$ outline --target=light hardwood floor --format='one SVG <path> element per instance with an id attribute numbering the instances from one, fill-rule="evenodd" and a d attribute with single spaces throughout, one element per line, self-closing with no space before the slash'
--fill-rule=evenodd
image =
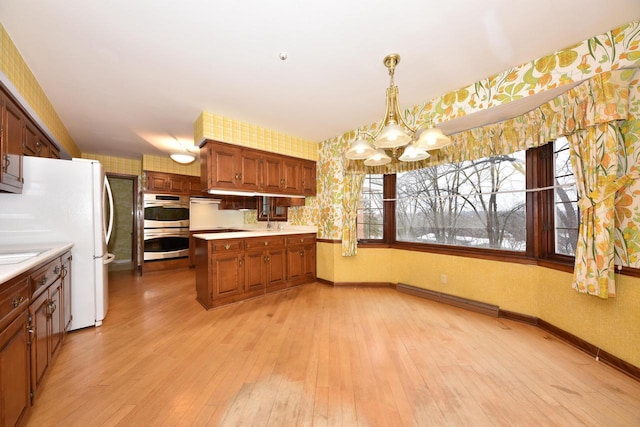
<path id="1" fill-rule="evenodd" d="M 640 426 L 640 383 L 534 327 L 507 320 L 493 318 L 386 289 L 360 288 L 337 288 L 314 284 L 207 312 L 195 300 L 193 270 L 171 272 L 155 272 L 139 277 L 121 272 L 111 274 L 110 308 L 103 327 L 71 332 L 47 377 L 26 425 L 33 426 L 181 426 L 200 425 L 291 426 L 298 425 L 541 426 Z"/>

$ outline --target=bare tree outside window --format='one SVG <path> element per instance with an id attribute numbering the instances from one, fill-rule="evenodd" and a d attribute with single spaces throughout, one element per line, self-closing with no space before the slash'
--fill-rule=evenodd
<path id="1" fill-rule="evenodd" d="M 362 196 L 358 206 L 357 217 L 357 236 L 358 240 L 381 240 L 384 236 L 384 217 L 383 192 L 384 174 L 367 174 L 365 178 L 362 191 Z"/>
<path id="2" fill-rule="evenodd" d="M 554 190 L 554 210 L 555 252 L 564 255 L 575 256 L 578 235 L 579 217 L 577 189 L 575 185 L 575 180 L 570 160 L 568 141 L 563 136 L 554 142 L 554 180 L 556 188 Z M 574 185 L 567 187 L 559 187 L 562 185 L 573 184 Z"/>
<path id="3" fill-rule="evenodd" d="M 525 152 L 518 152 L 513 154 L 438 166 L 398 174 L 396 188 L 396 240 L 403 241 L 467 246 L 519 251 L 526 250 L 525 183 Z"/>

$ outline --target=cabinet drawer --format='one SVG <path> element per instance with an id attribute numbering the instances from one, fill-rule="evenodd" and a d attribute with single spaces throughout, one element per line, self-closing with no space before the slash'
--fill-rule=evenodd
<path id="1" fill-rule="evenodd" d="M 303 245 L 315 243 L 317 237 L 313 234 L 307 234 L 305 235 L 299 235 L 291 236 L 287 237 L 287 246 L 298 245 Z"/>
<path id="2" fill-rule="evenodd" d="M 8 282 L 2 285 L 1 284 L 0 297 L 0 330 L 5 321 L 9 321 L 17 314 L 28 306 L 29 302 L 28 278 L 25 276 Z"/>
<path id="3" fill-rule="evenodd" d="M 59 278 L 61 270 L 61 265 L 60 258 L 51 261 L 34 272 L 30 274 L 29 280 L 31 289 L 31 296 L 33 296 L 50 285 L 57 279 Z"/>
<path id="4" fill-rule="evenodd" d="M 246 250 L 258 248 L 274 248 L 283 247 L 286 239 L 282 236 L 274 236 L 272 237 L 265 237 L 247 238 L 245 241 L 245 248 Z"/>
<path id="5" fill-rule="evenodd" d="M 243 251 L 243 239 L 230 239 L 228 240 L 216 240 L 210 241 L 210 252 L 215 253 L 220 253 L 238 251 Z"/>

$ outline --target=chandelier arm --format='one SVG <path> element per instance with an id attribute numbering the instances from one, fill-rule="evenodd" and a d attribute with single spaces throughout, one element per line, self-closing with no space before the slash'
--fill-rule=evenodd
<path id="1" fill-rule="evenodd" d="M 379 133 L 380 131 L 380 127 L 379 129 L 378 127 L 377 132 L 373 133 L 367 131 L 357 130 L 357 135 L 355 136 L 362 135 L 363 135 L 375 141 L 375 139 Z"/>

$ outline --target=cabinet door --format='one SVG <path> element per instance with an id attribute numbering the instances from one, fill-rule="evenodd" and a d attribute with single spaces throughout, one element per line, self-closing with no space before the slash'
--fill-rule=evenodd
<path id="1" fill-rule="evenodd" d="M 72 320 L 72 307 L 71 288 L 72 284 L 71 267 L 72 258 L 70 253 L 63 255 L 62 261 L 63 263 L 61 276 L 63 288 L 63 301 L 62 305 L 63 319 L 63 331 L 68 331 Z"/>
<path id="2" fill-rule="evenodd" d="M 0 426 L 15 426 L 20 422 L 29 408 L 30 400 L 28 336 L 27 328 L 28 320 L 28 314 L 25 309 L 9 326 L 0 332 Z"/>
<path id="3" fill-rule="evenodd" d="M 242 151 L 240 156 L 239 185 L 239 189 L 250 191 L 259 191 L 261 183 L 261 157 L 252 151 Z"/>
<path id="4" fill-rule="evenodd" d="M 188 177 L 184 176 L 171 176 L 167 179 L 168 191 L 172 193 L 186 194 L 190 194 L 191 189 L 191 185 Z"/>
<path id="5" fill-rule="evenodd" d="M 262 165 L 263 167 L 263 191 L 273 193 L 281 193 L 284 186 L 283 167 L 283 162 L 281 158 L 276 156 L 264 156 Z"/>
<path id="6" fill-rule="evenodd" d="M 214 298 L 232 296 L 241 294 L 243 290 L 244 278 L 243 258 L 241 253 L 235 253 L 225 254 L 213 255 L 211 260 L 212 264 L 211 267 L 213 271 L 213 290 Z"/>
<path id="7" fill-rule="evenodd" d="M 286 252 L 284 248 L 281 249 L 270 249 L 267 254 L 267 274 L 266 280 L 267 278 L 266 286 L 272 290 L 286 287 L 286 267 L 287 263 L 286 256 Z"/>
<path id="8" fill-rule="evenodd" d="M 290 194 L 302 194 L 302 189 L 300 173 L 300 161 L 292 159 L 287 159 L 283 161 L 283 181 L 282 188 L 285 193 Z"/>
<path id="9" fill-rule="evenodd" d="M 39 156 L 41 151 L 41 144 L 39 140 L 38 133 L 39 132 L 35 126 L 28 122 L 25 122 L 25 131 L 23 149 L 23 154 L 30 156 Z"/>
<path id="10" fill-rule="evenodd" d="M 62 280 L 58 279 L 49 289 L 48 313 L 50 320 L 50 354 L 49 359 L 51 360 L 54 354 L 59 350 L 62 340 L 64 328 L 63 301 Z"/>
<path id="11" fill-rule="evenodd" d="M 146 172 L 146 191 L 166 192 L 169 185 L 167 176 Z"/>
<path id="12" fill-rule="evenodd" d="M 266 282 L 266 268 L 267 258 L 264 250 L 245 251 L 245 292 L 264 291 Z"/>
<path id="13" fill-rule="evenodd" d="M 316 195 L 316 166 L 315 162 L 311 161 L 303 161 L 301 164 L 301 184 L 302 194 L 306 196 Z"/>
<path id="14" fill-rule="evenodd" d="M 46 289 L 36 300 L 32 302 L 29 308 L 29 312 L 31 319 L 30 328 L 32 332 L 31 341 L 31 387 L 34 392 L 37 390 L 49 364 L 50 344 L 49 335 L 50 337 L 50 325 L 48 292 Z"/>
<path id="15" fill-rule="evenodd" d="M 300 246 L 295 246 L 287 249 L 287 280 L 290 282 L 298 283 L 302 280 L 304 273 L 304 249 Z"/>
<path id="16" fill-rule="evenodd" d="M 223 188 L 234 189 L 240 184 L 240 172 L 241 168 L 240 161 L 240 148 L 236 147 L 227 147 L 216 145 L 212 147 L 209 159 L 209 171 L 210 177 L 209 184 L 209 188 Z"/>
<path id="17" fill-rule="evenodd" d="M 201 181 L 199 176 L 190 176 L 189 179 L 189 193 L 192 195 L 202 195 L 203 193 L 201 186 Z"/>
<path id="18" fill-rule="evenodd" d="M 22 187 L 22 157 L 24 129 L 24 118 L 20 110 L 12 100 L 0 93 L 0 188 L 11 191 L 19 191 Z"/>
<path id="19" fill-rule="evenodd" d="M 316 244 L 304 246 L 303 251 L 304 255 L 303 268 L 303 274 L 305 281 L 310 282 L 316 280 Z"/>

